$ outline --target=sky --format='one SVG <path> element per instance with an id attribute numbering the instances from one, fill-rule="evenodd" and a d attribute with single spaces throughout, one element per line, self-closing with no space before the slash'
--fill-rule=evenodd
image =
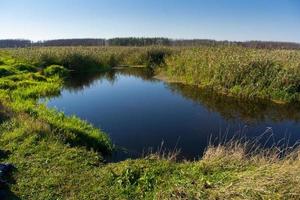
<path id="1" fill-rule="evenodd" d="M 239 41 L 256 40 L 300 42 L 300 0 L 0 0 L 0 39 L 30 39 L 35 41 L 40 40 L 71 38 L 102 38 L 125 37 L 166 37 L 176 39 L 209 39 Z"/>

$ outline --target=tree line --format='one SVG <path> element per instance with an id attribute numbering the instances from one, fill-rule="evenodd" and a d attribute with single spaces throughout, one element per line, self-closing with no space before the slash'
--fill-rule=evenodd
<path id="1" fill-rule="evenodd" d="M 222 41 L 203 39 L 173 39 L 157 37 L 153 38 L 146 38 L 129 37 L 125 38 L 98 39 L 94 38 L 72 39 L 63 39 L 47 40 L 34 42 L 29 40 L 19 39 L 12 39 L 0 40 L 0 48 L 8 48 L 25 47 L 46 46 L 44 47 L 53 46 L 149 46 L 153 45 L 164 46 L 209 46 L 232 45 L 236 45 L 245 47 L 250 48 L 278 49 L 300 49 L 300 44 L 292 42 L 284 42 L 262 41 L 248 41 L 244 42 L 232 41 Z"/>

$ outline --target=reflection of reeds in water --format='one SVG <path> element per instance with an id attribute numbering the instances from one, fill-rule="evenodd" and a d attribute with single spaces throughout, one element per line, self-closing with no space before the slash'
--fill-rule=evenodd
<path id="1" fill-rule="evenodd" d="M 195 86 L 191 86 L 182 84 L 168 83 L 167 85 L 169 89 L 175 93 L 178 93 L 187 99 L 203 105 L 211 111 L 214 112 L 218 112 L 224 119 L 231 120 L 240 119 L 246 122 L 253 123 L 260 123 L 265 121 L 270 120 L 274 122 L 280 122 L 286 120 L 292 120 L 298 122 L 300 119 L 300 109 L 298 104 L 276 104 L 269 101 L 259 100 L 248 100 L 232 97 L 225 96 L 215 92 L 209 89 L 202 89 Z"/>
<path id="2" fill-rule="evenodd" d="M 69 90 L 75 92 L 91 87 L 96 81 L 107 81 L 113 85 L 117 80 L 119 75 L 126 76 L 134 76 L 146 81 L 157 81 L 151 77 L 153 77 L 153 72 L 151 69 L 147 68 L 123 67 L 125 68 L 117 69 L 112 69 L 105 72 L 93 72 L 91 73 L 87 72 L 75 73 L 71 73 L 70 75 L 65 81 L 64 87 Z"/>
<path id="3" fill-rule="evenodd" d="M 115 75 L 112 71 L 109 71 L 105 72 L 95 72 L 91 73 L 89 72 L 75 73 L 71 73 L 69 77 L 65 80 L 64 84 L 64 88 L 68 89 L 70 91 L 77 92 L 85 89 L 91 87 L 97 80 L 101 81 L 105 79 L 106 80 L 113 84 L 114 83 L 116 79 Z"/>

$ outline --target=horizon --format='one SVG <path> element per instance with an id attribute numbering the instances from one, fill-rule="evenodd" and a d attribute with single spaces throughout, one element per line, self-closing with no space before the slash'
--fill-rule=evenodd
<path id="1" fill-rule="evenodd" d="M 291 43 L 300 44 L 300 40 L 299 42 L 288 41 L 284 41 L 266 40 L 223 40 L 219 40 L 207 38 L 189 38 L 191 39 L 185 38 L 178 38 L 160 37 L 136 37 L 132 36 L 126 37 L 120 37 L 116 36 L 118 37 L 106 38 L 101 37 L 97 38 L 58 38 L 48 39 L 36 40 L 32 40 L 25 38 L 0 38 L 0 41 L 7 40 L 26 40 L 31 42 L 34 43 L 42 42 L 60 40 L 78 40 L 82 39 L 83 40 L 88 39 L 92 39 L 107 40 L 120 38 L 119 39 L 133 38 L 140 39 L 144 39 L 161 38 L 170 40 L 174 41 L 178 41 L 183 40 L 183 41 L 196 40 L 210 41 L 223 42 L 239 42 L 243 43 L 250 42 L 261 42 L 280 43 Z"/>
<path id="2" fill-rule="evenodd" d="M 223 0 L 219 1 L 215 0 L 201 0 L 203 1 L 189 0 L 184 2 L 177 0 L 170 2 L 170 0 L 163 1 L 113 0 L 103 0 L 99 1 L 93 0 L 86 2 L 82 0 L 76 0 L 74 3 L 68 0 L 60 0 L 46 1 L 30 0 L 26 1 L 18 0 L 12 0 L 8 1 L 0 0 L 0 5 L 2 9 L 0 16 L 0 21 L 2 25 L 0 32 L 0 39 L 28 39 L 32 41 L 39 41 L 59 39 L 74 39 L 99 38 L 104 39 L 120 37 L 143 37 L 147 38 L 160 37 L 174 39 L 204 39 L 220 41 L 239 41 L 243 42 L 250 41 L 291 42 L 300 44 L 300 14 L 299 10 L 300 6 L 300 2 L 296 0 L 288 0 L 283 2 L 268 0 L 257 0 L 245 1 L 231 0 L 233 1 Z"/>

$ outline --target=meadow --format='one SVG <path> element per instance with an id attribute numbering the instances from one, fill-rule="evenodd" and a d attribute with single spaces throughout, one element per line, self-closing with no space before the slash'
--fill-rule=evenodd
<path id="1" fill-rule="evenodd" d="M 1 162 L 11 163 L 16 167 L 7 190 L 9 199 L 177 199 L 300 199 L 300 189 L 296 186 L 300 184 L 300 152 L 297 146 L 291 148 L 275 146 L 267 150 L 252 142 L 234 140 L 209 146 L 201 159 L 193 161 L 176 161 L 175 153 L 160 152 L 148 155 L 143 158 L 133 160 L 129 159 L 118 163 L 106 163 L 104 156 L 114 151 L 114 145 L 107 134 L 75 116 L 67 116 L 63 113 L 49 108 L 39 102 L 40 98 L 58 95 L 64 83 L 64 79 L 73 71 L 103 71 L 119 66 L 148 66 L 161 76 L 165 76 L 171 81 L 177 81 L 211 89 L 223 94 L 241 98 L 261 98 L 278 102 L 299 102 L 300 66 L 300 52 L 291 50 L 269 50 L 247 49 L 239 47 L 190 48 L 150 47 L 115 47 L 111 48 L 99 47 L 56 47 L 52 48 L 29 48 L 2 50 L 0 54 L 0 138 Z"/>

